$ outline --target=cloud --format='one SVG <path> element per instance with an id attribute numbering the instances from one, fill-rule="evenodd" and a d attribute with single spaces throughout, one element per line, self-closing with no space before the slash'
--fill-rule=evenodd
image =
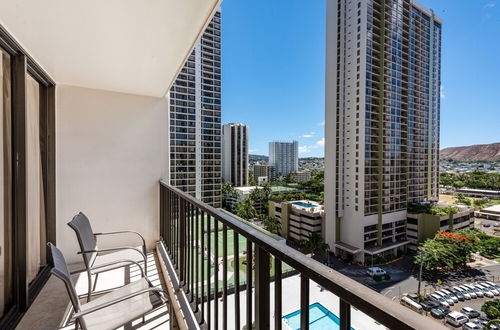
<path id="1" fill-rule="evenodd" d="M 311 151 L 311 146 L 299 146 L 298 151 L 300 154 L 305 153 L 307 153 Z"/>
<path id="2" fill-rule="evenodd" d="M 316 125 L 321 126 L 325 126 L 325 121 L 321 121 L 323 122 L 320 122 Z"/>
<path id="3" fill-rule="evenodd" d="M 259 151 L 259 149 L 249 149 L 249 153 L 254 153 Z"/>
<path id="4" fill-rule="evenodd" d="M 496 6 L 496 3 L 494 2 L 487 2 L 489 3 L 485 4 L 483 8 L 486 9 L 492 8 Z"/>
<path id="5" fill-rule="evenodd" d="M 445 99 L 446 97 L 446 95 L 444 91 L 444 86 L 440 86 L 440 97 L 441 99 Z"/>
<path id="6" fill-rule="evenodd" d="M 312 151 L 314 149 L 323 148 L 325 144 L 325 138 L 323 137 L 315 143 L 311 145 L 299 146 L 299 153 L 308 153 Z"/>
<path id="7" fill-rule="evenodd" d="M 310 138 L 314 137 L 316 133 L 314 132 L 310 132 L 310 133 L 302 135 L 301 137 L 304 138 Z"/>

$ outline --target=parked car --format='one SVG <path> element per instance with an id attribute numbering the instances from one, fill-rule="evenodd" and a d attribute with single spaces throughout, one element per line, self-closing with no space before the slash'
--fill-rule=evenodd
<path id="1" fill-rule="evenodd" d="M 499 290 L 496 286 L 497 285 L 492 285 L 487 282 L 481 282 L 483 283 L 479 283 L 484 286 L 485 286 L 490 289 L 491 292 L 496 296 L 500 295 L 500 291 Z"/>
<path id="2" fill-rule="evenodd" d="M 500 227 L 500 222 L 496 222 L 494 225 L 494 227 Z"/>
<path id="3" fill-rule="evenodd" d="M 414 301 L 418 303 L 419 301 L 418 302 L 419 298 L 419 295 L 415 293 L 409 293 L 405 295 L 405 296 Z"/>
<path id="4" fill-rule="evenodd" d="M 435 308 L 431 310 L 431 316 L 438 319 L 442 319 L 446 317 L 451 311 L 449 309 L 443 308 Z"/>
<path id="5" fill-rule="evenodd" d="M 445 299 L 448 304 L 452 306 L 455 302 L 452 298 L 443 292 L 439 290 L 438 290 L 434 293 Z M 457 301 L 458 303 L 458 298 Z"/>
<path id="6" fill-rule="evenodd" d="M 484 297 L 484 295 L 483 291 L 478 288 L 477 288 L 470 284 L 463 284 L 471 290 L 476 293 L 477 297 L 481 297 L 480 298 Z"/>
<path id="7" fill-rule="evenodd" d="M 455 303 L 458 303 L 458 301 L 463 301 L 465 300 L 463 296 L 461 294 L 460 297 L 455 293 L 451 291 L 448 289 L 442 289 L 441 291 L 443 292 L 452 298 Z"/>
<path id="8" fill-rule="evenodd" d="M 460 312 L 466 315 L 469 319 L 476 318 L 480 316 L 480 313 L 477 311 L 469 307 L 463 307 Z"/>
<path id="9" fill-rule="evenodd" d="M 386 275 L 386 271 L 382 269 L 379 267 L 370 267 L 369 269 L 368 267 L 367 273 L 369 276 L 382 275 Z"/>
<path id="10" fill-rule="evenodd" d="M 488 227 L 486 228 L 491 227 L 491 224 L 487 223 L 486 223 L 482 225 L 484 226 L 482 227 Z"/>
<path id="11" fill-rule="evenodd" d="M 460 326 L 468 322 L 469 320 L 467 316 L 462 313 L 454 311 L 453 311 L 446 316 L 446 322 L 456 327 Z"/>
<path id="12" fill-rule="evenodd" d="M 407 297 L 403 297 L 400 302 L 403 306 L 407 307 L 418 313 L 422 313 L 423 311 L 423 307 L 418 303 L 411 299 Z"/>
<path id="13" fill-rule="evenodd" d="M 471 299 L 471 295 L 465 290 L 459 287 L 460 286 L 455 286 L 454 288 L 453 286 L 453 290 L 456 292 L 460 292 L 463 295 L 466 300 L 470 300 Z"/>
<path id="14" fill-rule="evenodd" d="M 430 294 L 429 297 L 430 300 L 440 303 L 443 306 L 448 307 L 450 306 L 446 300 L 446 299 L 436 294 Z"/>
<path id="15" fill-rule="evenodd" d="M 480 284 L 475 284 L 474 287 L 475 287 L 482 291 L 484 295 L 485 296 L 489 298 L 493 298 L 494 296 L 494 294 L 490 291 L 489 287 L 484 286 Z"/>
<path id="16" fill-rule="evenodd" d="M 500 291 L 500 285 L 497 284 L 489 281 L 484 282 L 487 283 L 494 287 L 498 290 Z"/>
<path id="17" fill-rule="evenodd" d="M 471 289 L 465 285 L 461 285 L 458 287 L 462 288 L 465 291 L 470 295 L 472 299 L 474 299 L 478 297 L 475 291 Z"/>
<path id="18" fill-rule="evenodd" d="M 462 329 L 467 330 L 482 330 L 483 328 L 482 326 L 476 323 L 470 322 L 464 323 Z"/>
<path id="19" fill-rule="evenodd" d="M 435 301 L 429 300 L 425 300 L 420 303 L 421 307 L 422 305 L 423 310 L 428 312 L 432 310 L 433 309 L 438 308 L 442 305 L 440 303 Z"/>

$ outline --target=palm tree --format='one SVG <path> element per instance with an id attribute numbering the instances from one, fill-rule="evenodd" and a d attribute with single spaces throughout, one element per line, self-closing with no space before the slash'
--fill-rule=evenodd
<path id="1" fill-rule="evenodd" d="M 236 191 L 234 187 L 233 186 L 232 182 L 228 181 L 227 181 L 223 183 L 221 187 L 222 199 L 222 204 L 224 209 L 227 209 L 227 196 L 229 195 L 236 194 Z"/>
<path id="2" fill-rule="evenodd" d="M 281 225 L 274 217 L 265 215 L 261 215 L 261 220 L 264 226 L 264 229 L 274 234 L 281 235 Z"/>
<path id="3" fill-rule="evenodd" d="M 236 215 L 248 221 L 253 219 L 256 217 L 257 213 L 253 205 L 253 203 L 249 196 L 241 202 L 237 202 L 236 205 Z"/>

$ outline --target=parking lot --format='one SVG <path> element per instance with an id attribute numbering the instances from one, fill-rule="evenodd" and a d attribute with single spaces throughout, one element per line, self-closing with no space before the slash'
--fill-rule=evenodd
<path id="1" fill-rule="evenodd" d="M 469 299 L 471 300 L 460 301 L 449 307 L 450 310 L 460 312 L 462 308 L 467 307 L 471 308 L 480 313 L 480 317 L 484 317 L 486 316 L 481 310 L 482 305 L 486 302 L 495 299 L 500 299 L 500 296 L 496 296 L 492 298 L 485 297 L 479 298 L 481 297 Z M 450 324 L 446 323 L 446 317 L 442 319 L 438 319 L 433 317 L 429 311 L 424 311 L 423 314 L 432 319 L 438 323 L 443 324 L 447 327 L 453 329 L 460 328 L 462 327 L 455 327 Z M 476 318 L 472 318 L 471 321 L 478 319 Z"/>
<path id="2" fill-rule="evenodd" d="M 495 220 L 489 220 L 480 218 L 476 218 L 475 223 L 475 227 L 479 229 L 485 233 L 490 234 L 488 235 L 500 236 L 500 232 L 498 229 L 500 229 L 500 222 Z M 496 228 L 497 230 L 495 231 Z"/>

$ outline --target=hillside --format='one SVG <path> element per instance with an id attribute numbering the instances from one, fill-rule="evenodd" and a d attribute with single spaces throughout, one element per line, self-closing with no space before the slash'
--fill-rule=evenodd
<path id="1" fill-rule="evenodd" d="M 451 147 L 440 150 L 440 155 L 441 159 L 466 160 L 466 161 L 489 160 L 500 160 L 500 143 L 491 143 L 493 144 L 479 145 L 466 146 L 458 147 Z"/>

